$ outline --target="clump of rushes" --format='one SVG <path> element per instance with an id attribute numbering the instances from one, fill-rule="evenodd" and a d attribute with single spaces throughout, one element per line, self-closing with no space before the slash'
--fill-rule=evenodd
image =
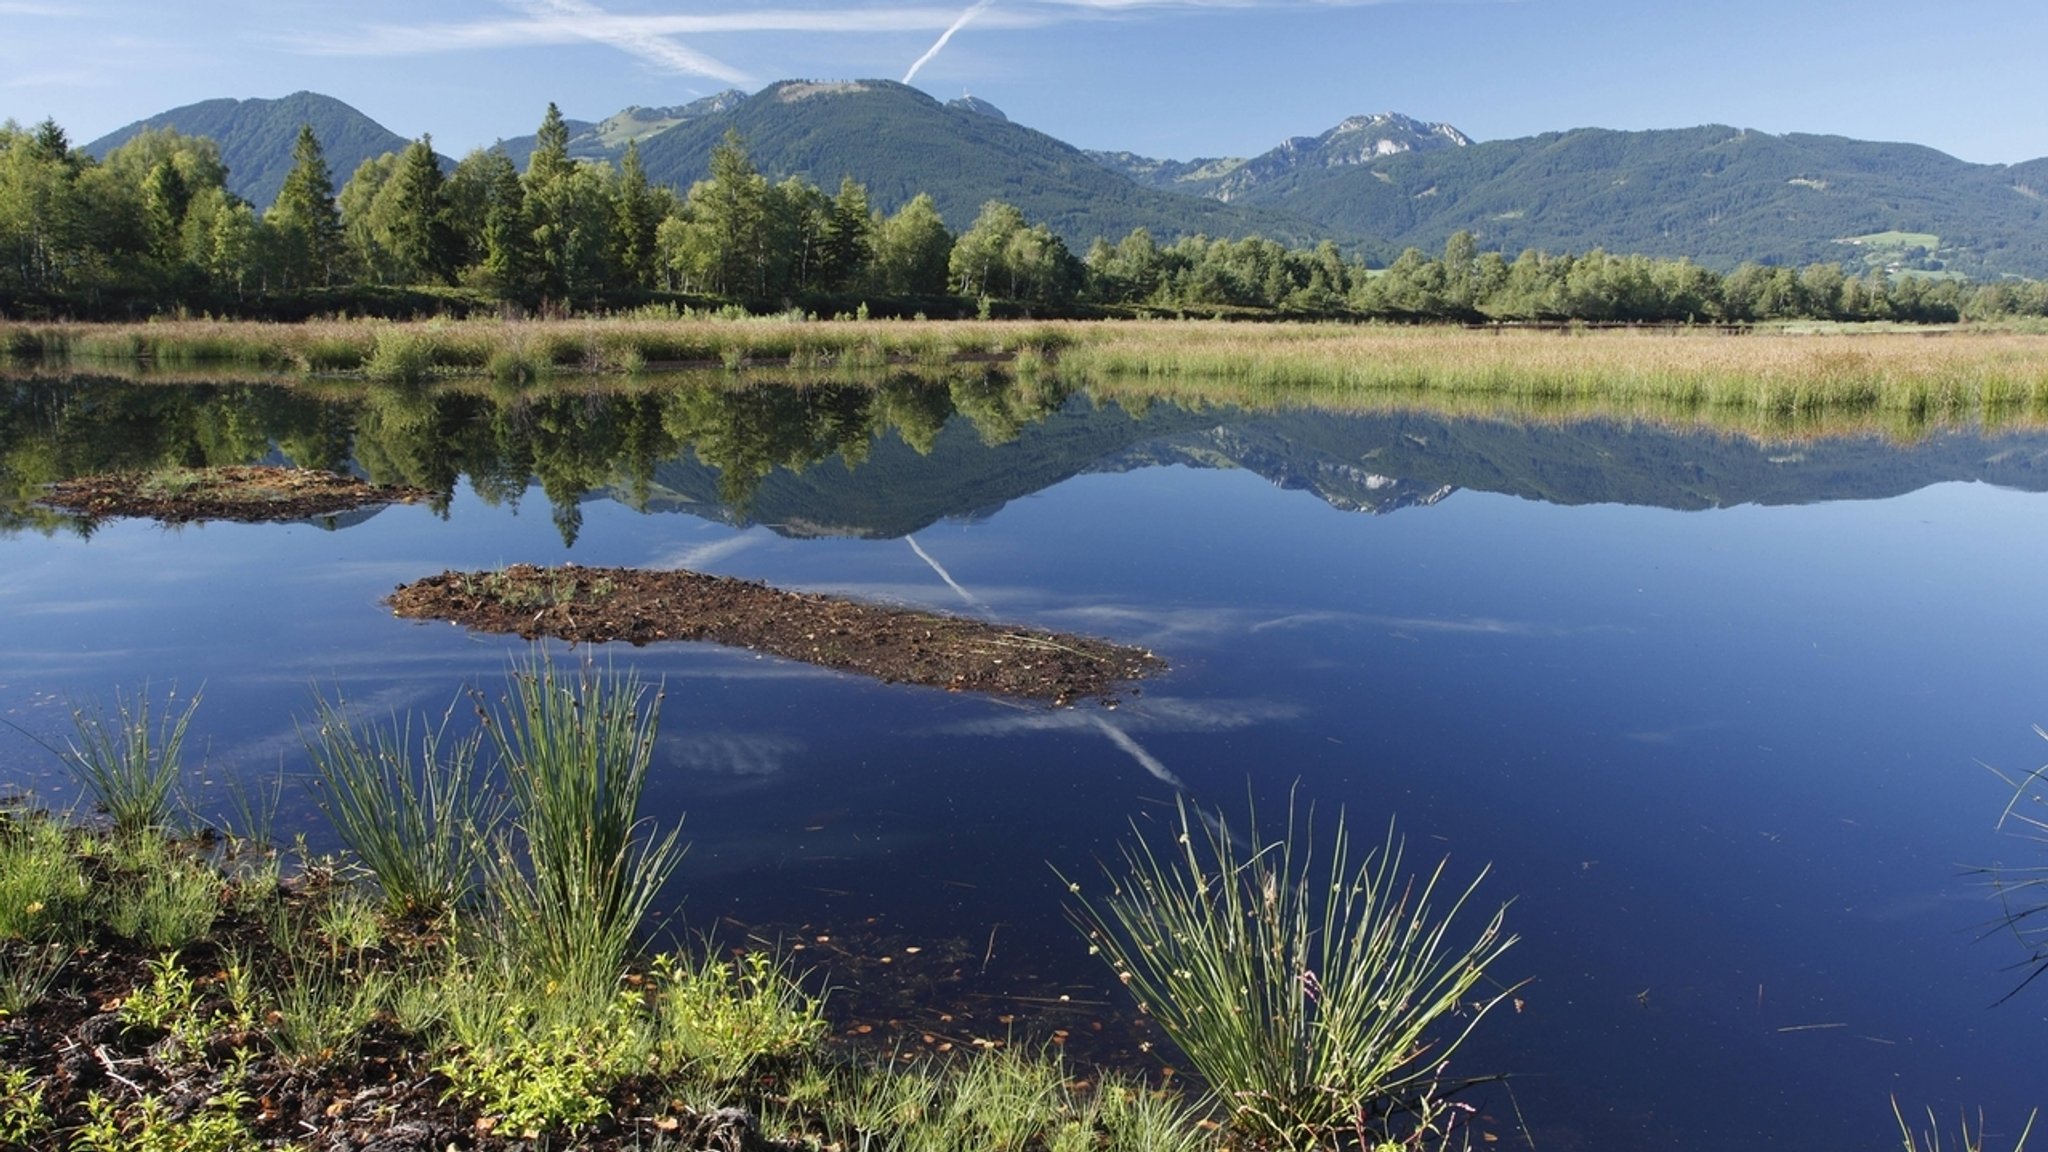
<path id="1" fill-rule="evenodd" d="M 320 699 L 314 729 L 300 732 L 321 784 L 321 805 L 346 845 L 374 875 L 388 913 L 437 915 L 460 904 L 473 890 L 488 854 L 483 846 L 505 810 L 478 786 L 477 767 L 481 736 L 456 739 L 448 733 L 449 713 L 415 737 L 411 718 L 379 726 L 355 719 L 344 696 Z"/>
<path id="2" fill-rule="evenodd" d="M 168 828 L 173 814 L 176 790 L 182 771 L 182 750 L 187 729 L 202 697 L 197 692 L 177 711 L 175 688 L 167 696 L 163 712 L 154 724 L 147 686 L 131 701 L 117 691 L 114 714 L 110 716 L 98 705 L 72 710 L 75 737 L 59 755 L 90 800 L 111 819 L 116 832 L 123 835 Z"/>
<path id="3" fill-rule="evenodd" d="M 1451 925 L 1475 892 L 1478 880 L 1457 892 L 1440 915 L 1435 907 L 1443 864 L 1419 883 L 1402 871 L 1402 844 L 1393 835 L 1356 865 L 1341 816 L 1326 852 L 1318 852 L 1305 818 L 1291 806 L 1284 835 L 1265 840 L 1254 827 L 1244 847 L 1220 819 L 1193 818 L 1183 804 L 1175 844 L 1160 852 L 1142 838 L 1123 847 L 1124 875 L 1105 870 L 1112 887 L 1098 898 L 1072 882 L 1073 917 L 1099 953 L 1202 1075 L 1240 1133 L 1255 1142 L 1293 1148 L 1319 1148 L 1352 1140 L 1364 1145 L 1403 1138 L 1394 1128 L 1418 1104 L 1438 1095 L 1444 1061 L 1508 990 L 1472 1002 L 1467 996 L 1515 938 L 1502 933 L 1504 907 L 1487 919 L 1473 938 L 1453 943 Z"/>
<path id="4" fill-rule="evenodd" d="M 679 828 L 660 835 L 639 816 L 639 805 L 653 755 L 660 699 L 635 676 L 587 667 L 566 674 L 542 654 L 513 669 L 510 694 L 486 725 L 509 784 L 514 812 L 512 834 L 502 840 L 489 872 L 500 925 L 513 954 L 563 989 L 602 1001 L 613 989 L 646 914 L 680 856 Z"/>

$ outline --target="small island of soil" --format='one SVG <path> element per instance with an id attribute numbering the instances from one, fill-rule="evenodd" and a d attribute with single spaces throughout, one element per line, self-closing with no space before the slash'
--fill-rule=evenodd
<path id="1" fill-rule="evenodd" d="M 430 499 L 433 493 L 410 487 L 380 487 L 348 475 L 317 470 L 270 466 L 225 466 L 135 474 L 113 474 L 72 478 L 47 485 L 38 503 L 89 517 L 150 517 L 169 524 L 217 520 L 251 523 L 284 522 L 332 515 L 392 503 L 416 503 Z"/>
<path id="2" fill-rule="evenodd" d="M 710 641 L 891 681 L 1066 704 L 1084 697 L 1112 699 L 1121 686 L 1164 670 L 1165 662 L 1148 651 L 1087 637 L 1001 625 L 925 611 L 776 589 L 762 584 L 686 571 L 516 565 L 490 572 L 445 572 L 400 587 L 386 600 L 398 617 L 449 620 L 480 631 L 588 642 Z"/>

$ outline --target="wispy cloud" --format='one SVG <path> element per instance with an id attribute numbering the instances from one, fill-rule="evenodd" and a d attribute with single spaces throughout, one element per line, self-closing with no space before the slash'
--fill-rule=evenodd
<path id="1" fill-rule="evenodd" d="M 14 2 L 14 0 L 0 0 L 0 17 L 60 17 L 78 14 L 73 10 L 51 4 L 26 2 Z"/>
<path id="2" fill-rule="evenodd" d="M 941 34 L 933 45 L 910 66 L 901 81 L 906 84 L 910 83 L 919 71 L 942 50 L 956 33 L 992 6 L 994 0 L 978 0 L 958 16 Z"/>
<path id="3" fill-rule="evenodd" d="M 1122 733 L 1216 733 L 1239 730 L 1261 724 L 1294 720 L 1304 713 L 1301 706 L 1277 701 L 1220 699 L 1208 700 L 1157 696 L 1147 696 L 1142 702 L 1119 709 L 1115 726 Z M 1094 714 L 1077 708 L 1049 712 L 1025 711 L 958 722 L 936 729 L 940 735 L 983 737 L 1022 735 L 1062 731 L 1085 732 L 1102 728 Z"/>
<path id="4" fill-rule="evenodd" d="M 687 45 L 677 37 L 745 34 L 834 36 L 939 33 L 939 38 L 906 72 L 906 83 L 969 21 L 987 30 L 1039 28 L 1077 21 L 1160 16 L 1185 11 L 1369 6 L 1392 0 L 1106 0 L 1002 0 L 978 0 L 967 8 L 891 3 L 855 3 L 818 7 L 754 8 L 734 3 L 727 9 L 684 13 L 627 13 L 612 11 L 586 0 L 500 0 L 518 15 L 456 22 L 409 24 L 387 23 L 291 34 L 286 42 L 298 51 L 315 55 L 384 57 L 488 51 L 593 42 L 612 46 L 662 71 L 707 77 L 738 85 L 753 79 L 745 70 Z M 51 6 L 31 3 L 20 7 L 43 9 Z M 1 13 L 10 0 L 0 0 Z"/>
<path id="5" fill-rule="evenodd" d="M 742 535 L 666 552 L 654 558 L 651 564 L 654 568 L 701 570 L 737 553 L 752 547 L 758 542 L 759 537 Z"/>
<path id="6" fill-rule="evenodd" d="M 744 778 L 761 778 L 779 774 L 788 762 L 805 751 L 806 745 L 801 740 L 777 734 L 720 730 L 703 732 L 662 741 L 662 749 L 669 760 L 689 771 Z"/>
<path id="7" fill-rule="evenodd" d="M 742 83 L 750 79 L 744 72 L 675 41 L 670 35 L 646 29 L 628 21 L 619 21 L 586 0 L 509 0 L 514 6 L 527 12 L 531 18 L 543 22 L 558 21 L 585 39 L 617 48 L 662 70 L 687 75 L 701 75 L 729 83 Z"/>

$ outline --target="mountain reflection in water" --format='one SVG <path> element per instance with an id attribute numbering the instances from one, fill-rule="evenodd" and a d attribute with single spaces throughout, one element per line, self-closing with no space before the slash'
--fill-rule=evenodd
<path id="1" fill-rule="evenodd" d="M 393 620 L 378 601 L 396 583 L 441 571 L 517 563 L 688 567 L 1103 635 L 1157 649 L 1175 669 L 1113 712 L 1007 707 L 963 694 L 884 686 L 706 645 L 596 651 L 667 684 L 654 817 L 691 841 L 673 900 L 687 929 L 797 941 L 834 984 L 833 1010 L 880 1020 L 943 1009 L 981 1038 L 1068 1029 L 1073 1052 L 1157 1065 L 1163 1050 L 1064 923 L 1049 862 L 1082 879 L 1136 827 L 1157 832 L 1181 796 L 1206 813 L 1280 812 L 1292 790 L 1371 838 L 1395 817 L 1418 867 L 1446 853 L 1458 883 L 1493 865 L 1480 900 L 1513 900 L 1505 981 L 1529 978 L 1524 1011 L 1491 1016 L 1454 1071 L 1515 1073 L 1514 1094 L 1472 1097 L 1510 1143 L 1520 1109 L 1541 1148 L 1876 1147 L 1897 1139 L 1889 1101 L 2016 1129 L 2038 1096 L 2043 999 L 2010 992 L 2015 952 L 1981 936 L 1997 905 L 1958 865 L 2039 859 L 2036 847 L 1992 829 L 2008 793 L 1977 761 L 2020 773 L 2040 759 L 2031 724 L 2048 721 L 2048 616 L 2037 587 L 2048 558 L 2048 430 L 1823 421 L 1721 424 L 1708 412 L 1366 403 L 1334 412 L 1189 389 L 1013 382 L 979 371 L 757 388 L 743 378 L 578 380 L 534 390 L 317 381 L 178 384 L 89 379 L 0 379 L 1 716 L 61 744 L 65 704 L 144 684 L 205 684 L 206 804 L 232 781 L 289 780 L 279 826 L 327 844 L 294 725 L 317 683 L 384 711 L 444 709 L 462 686 L 494 684 L 517 644 Z M 262 461 L 342 469 L 439 493 L 436 503 L 307 525 L 87 523 L 34 505 L 39 485 L 64 475 Z M 28 741 L 0 735 L 0 787 L 67 801 L 60 772 Z"/>

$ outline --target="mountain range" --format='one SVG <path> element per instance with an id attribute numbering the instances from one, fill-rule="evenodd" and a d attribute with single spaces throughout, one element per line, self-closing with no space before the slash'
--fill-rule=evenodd
<path id="1" fill-rule="evenodd" d="M 1718 125 L 1641 132 L 1591 128 L 1479 143 L 1450 126 L 1391 113 L 1353 117 L 1319 135 L 1295 137 L 1256 157 L 1176 160 L 1080 149 L 1012 121 L 988 102 L 967 97 L 944 103 L 904 84 L 871 81 L 782 81 L 751 95 L 732 90 L 675 107 L 629 108 L 600 121 L 569 121 L 573 156 L 613 162 L 635 141 L 651 178 L 683 189 L 707 173 L 710 151 L 731 129 L 769 177 L 802 176 L 832 191 L 844 175 L 861 181 L 884 211 L 927 191 L 952 227 L 962 230 L 989 198 L 1009 201 L 1080 249 L 1097 236 L 1113 240 L 1142 225 L 1158 237 L 1262 235 L 1294 245 L 1329 239 L 1379 261 L 1411 245 L 1434 253 L 1454 231 L 1471 231 L 1484 249 L 1631 252 L 1693 260 L 1723 270 L 1745 260 L 1785 264 L 1828 262 L 1939 274 L 2048 276 L 2048 157 L 2015 165 L 1975 165 L 1922 146 L 1803 134 L 1777 135 Z M 403 146 L 404 140 L 341 101 L 309 92 L 272 100 L 215 100 L 162 112 L 85 146 L 100 156 L 148 126 L 218 139 L 237 192 L 260 206 L 275 198 L 299 123 L 312 123 L 339 183 L 363 160 Z M 501 141 L 522 165 L 534 144 L 530 134 Z"/>

